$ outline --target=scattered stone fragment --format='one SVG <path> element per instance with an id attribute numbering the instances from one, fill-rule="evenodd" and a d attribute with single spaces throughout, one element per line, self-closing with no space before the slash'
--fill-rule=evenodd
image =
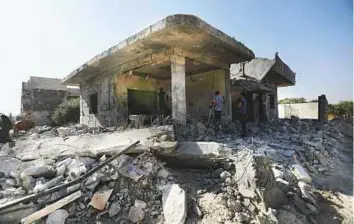
<path id="1" fill-rule="evenodd" d="M 120 212 L 121 208 L 120 204 L 119 202 L 115 202 L 111 204 L 109 210 L 108 209 L 109 217 L 113 217 L 117 215 Z"/>
<path id="2" fill-rule="evenodd" d="M 90 205 L 98 210 L 104 210 L 105 207 L 113 191 L 113 189 L 110 189 L 106 186 L 104 186 L 95 192 L 92 198 L 90 203 L 88 204 Z"/>
<path id="3" fill-rule="evenodd" d="M 133 206 L 129 209 L 128 219 L 134 223 L 136 223 L 140 222 L 144 219 L 145 215 L 145 213 L 142 208 Z"/>
<path id="4" fill-rule="evenodd" d="M 132 164 L 132 158 L 126 155 L 122 155 L 117 158 L 119 163 L 118 170 L 120 174 L 128 178 L 130 178 L 134 180 L 135 181 L 137 181 L 146 173 L 144 172 L 136 166 Z"/>
<path id="5" fill-rule="evenodd" d="M 51 213 L 50 213 L 46 221 L 46 224 L 65 224 L 65 220 L 67 219 L 69 215 L 68 211 L 67 211 L 63 209 L 59 209 L 55 211 Z"/>
<path id="6" fill-rule="evenodd" d="M 187 214 L 186 195 L 185 191 L 176 184 L 171 184 L 173 185 L 168 185 L 164 186 L 162 198 L 163 204 L 163 208 L 164 216 L 166 220 L 167 223 L 172 224 L 183 224 L 185 221 Z"/>
<path id="7" fill-rule="evenodd" d="M 306 183 L 311 183 L 312 179 L 306 171 L 304 167 L 303 167 L 299 164 L 292 164 L 291 166 L 291 170 L 295 177 L 300 181 L 302 181 Z"/>
<path id="8" fill-rule="evenodd" d="M 139 200 L 135 200 L 134 206 L 137 207 L 144 209 L 145 209 L 147 205 L 146 204 L 144 201 Z"/>
<path id="9" fill-rule="evenodd" d="M 21 174 L 21 179 L 24 179 L 26 175 L 27 176 L 31 176 L 35 178 L 40 177 L 42 177 L 51 178 L 55 176 L 56 172 L 53 168 L 52 166 L 44 165 L 37 165 L 39 166 L 31 167 L 30 167 L 24 170 Z"/>

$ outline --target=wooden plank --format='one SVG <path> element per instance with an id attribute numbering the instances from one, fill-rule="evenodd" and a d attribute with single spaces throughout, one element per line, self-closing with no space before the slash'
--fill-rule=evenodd
<path id="1" fill-rule="evenodd" d="M 88 172 L 81 176 L 77 179 L 67 183 L 63 184 L 57 186 L 36 194 L 32 194 L 15 200 L 2 205 L 0 205 L 0 211 L 2 210 L 10 207 L 17 204 L 35 199 L 39 197 L 44 196 L 57 191 L 61 189 L 66 188 L 79 183 L 108 164 L 110 163 L 118 157 L 123 154 L 130 149 L 131 149 L 137 146 L 140 142 L 141 141 L 137 141 L 132 144 L 115 155 L 111 157 L 98 166 L 92 169 Z"/>
<path id="2" fill-rule="evenodd" d="M 74 201 L 82 196 L 82 192 L 80 191 L 78 191 L 74 193 L 52 204 L 30 215 L 22 219 L 21 222 L 23 224 L 29 224 L 44 217 L 62 207 L 68 204 L 73 201 Z"/>

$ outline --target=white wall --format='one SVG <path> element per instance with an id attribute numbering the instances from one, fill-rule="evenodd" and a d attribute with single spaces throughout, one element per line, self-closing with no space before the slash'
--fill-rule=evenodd
<path id="1" fill-rule="evenodd" d="M 316 102 L 311 102 L 309 103 L 289 104 L 279 104 L 278 106 L 278 110 L 279 118 L 289 118 L 292 116 L 296 116 L 303 119 L 318 119 L 318 103 Z"/>

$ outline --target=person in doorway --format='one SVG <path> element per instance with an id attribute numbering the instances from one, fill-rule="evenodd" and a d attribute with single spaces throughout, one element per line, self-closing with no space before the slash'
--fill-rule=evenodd
<path id="1" fill-rule="evenodd" d="M 242 132 L 242 137 L 247 137 L 247 118 L 247 108 L 246 110 L 247 105 L 247 101 L 245 97 L 245 93 L 243 92 L 242 91 L 241 96 L 239 102 L 238 109 L 239 107 L 240 117 Z"/>
<path id="2" fill-rule="evenodd" d="M 212 104 L 214 107 L 214 111 L 215 127 L 221 129 L 221 120 L 223 105 L 224 101 L 224 97 L 220 96 L 220 91 L 215 91 L 215 95 L 213 99 Z"/>
<path id="3" fill-rule="evenodd" d="M 160 115 L 161 114 L 162 114 L 166 115 L 167 113 L 167 97 L 165 92 L 162 87 L 161 89 L 160 87 L 160 90 L 158 94 L 159 100 Z"/>

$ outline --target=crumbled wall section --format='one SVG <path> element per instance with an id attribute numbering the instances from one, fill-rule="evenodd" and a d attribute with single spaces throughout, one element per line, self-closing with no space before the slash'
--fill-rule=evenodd
<path id="1" fill-rule="evenodd" d="M 69 89 L 64 85 L 62 85 L 60 79 L 47 78 L 41 77 L 30 77 L 30 81 L 22 83 L 21 108 L 22 115 L 27 117 L 34 121 L 35 125 L 48 125 L 53 124 L 51 117 L 56 107 L 62 102 L 69 96 L 79 96 L 79 92 L 78 89 Z"/>

